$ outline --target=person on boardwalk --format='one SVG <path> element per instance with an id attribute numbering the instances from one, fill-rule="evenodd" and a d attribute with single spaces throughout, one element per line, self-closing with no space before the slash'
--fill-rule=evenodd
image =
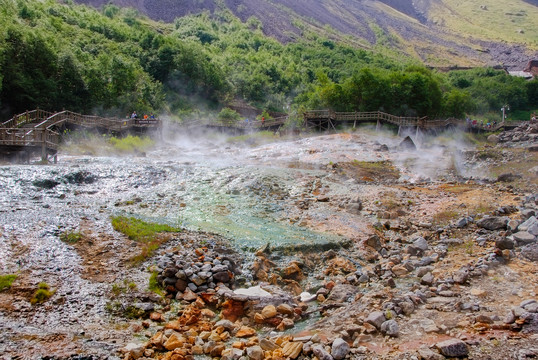
<path id="1" fill-rule="evenodd" d="M 147 120 L 148 119 L 148 115 L 146 113 L 143 118 L 145 119 L 143 120 Z"/>
<path id="2" fill-rule="evenodd" d="M 133 111 L 132 115 L 131 116 L 132 119 L 134 119 L 138 118 L 138 114 L 137 116 L 136 111 Z"/>
<path id="3" fill-rule="evenodd" d="M 263 116 L 262 115 L 261 121 L 261 125 L 264 126 L 265 121 L 265 117 Z"/>

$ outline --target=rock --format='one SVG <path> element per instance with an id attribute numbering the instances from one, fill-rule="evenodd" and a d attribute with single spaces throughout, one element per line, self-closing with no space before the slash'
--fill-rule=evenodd
<path id="1" fill-rule="evenodd" d="M 526 231 L 520 231 L 512 235 L 515 241 L 516 241 L 518 245 L 524 245 L 536 242 L 536 236 L 533 235 Z"/>
<path id="2" fill-rule="evenodd" d="M 292 279 L 297 281 L 301 281 L 304 277 L 302 271 L 296 262 L 292 262 L 280 272 L 283 279 Z"/>
<path id="3" fill-rule="evenodd" d="M 222 272 L 214 273 L 213 275 L 213 279 L 217 282 L 228 283 L 231 279 L 230 273 L 228 271 L 224 271 Z"/>
<path id="4" fill-rule="evenodd" d="M 506 173 L 499 175 L 497 179 L 498 182 L 512 182 L 516 180 L 521 178 L 522 176 L 518 174 L 509 173 Z"/>
<path id="5" fill-rule="evenodd" d="M 294 310 L 293 307 L 287 304 L 279 304 L 276 309 L 278 313 L 286 315 L 292 315 L 294 314 Z"/>
<path id="6" fill-rule="evenodd" d="M 538 242 L 534 242 L 536 243 L 529 244 L 521 248 L 521 255 L 525 258 L 529 260 L 534 262 L 538 262 Z"/>
<path id="7" fill-rule="evenodd" d="M 300 295 L 300 302 L 310 302 L 316 300 L 316 296 L 317 297 L 314 293 L 314 295 L 307 292 L 302 292 Z"/>
<path id="8" fill-rule="evenodd" d="M 492 134 L 487 137 L 487 141 L 492 143 L 497 144 L 499 141 L 499 136 L 495 135 L 496 134 Z M 482 9 L 482 6 L 481 7 Z"/>
<path id="9" fill-rule="evenodd" d="M 318 344 L 314 346 L 313 345 L 312 350 L 314 354 L 318 359 L 319 360 L 333 360 L 333 358 L 324 348 L 321 344 Z"/>
<path id="10" fill-rule="evenodd" d="M 221 354 L 221 360 L 239 360 L 243 355 L 243 350 L 235 348 L 228 348 L 224 350 L 223 350 Z"/>
<path id="11" fill-rule="evenodd" d="M 257 360 L 263 360 L 264 358 L 264 353 L 263 349 L 259 346 L 251 346 L 253 347 L 249 347 L 246 349 L 247 355 L 250 358 L 248 359 Z"/>
<path id="12" fill-rule="evenodd" d="M 244 295 L 250 297 L 272 297 L 271 293 L 268 292 L 264 290 L 259 286 L 255 286 L 245 289 L 238 289 L 234 291 L 235 294 Z"/>
<path id="13" fill-rule="evenodd" d="M 476 222 L 477 226 L 485 229 L 493 231 L 496 230 L 506 229 L 506 226 L 509 220 L 509 218 L 505 217 L 491 216 L 487 216 Z"/>
<path id="14" fill-rule="evenodd" d="M 178 279 L 175 283 L 174 285 L 177 291 L 183 292 L 187 289 L 188 283 L 188 282 L 182 279 Z"/>
<path id="15" fill-rule="evenodd" d="M 348 284 L 337 284 L 332 290 L 326 301 L 345 302 L 354 297 L 359 291 L 358 287 Z"/>
<path id="16" fill-rule="evenodd" d="M 303 349 L 303 343 L 301 342 L 288 342 L 283 345 L 282 350 L 283 355 L 287 358 L 294 359 L 296 359 L 301 353 Z"/>
<path id="17" fill-rule="evenodd" d="M 419 320 L 419 323 L 424 332 L 429 333 L 435 333 L 439 332 L 439 329 L 436 324 L 435 321 L 427 318 Z"/>
<path id="18" fill-rule="evenodd" d="M 405 266 L 401 265 L 395 265 L 391 270 L 394 275 L 399 277 L 404 276 L 409 272 L 407 268 Z"/>
<path id="19" fill-rule="evenodd" d="M 487 294 L 488 293 L 484 290 L 477 288 L 473 288 L 470 290 L 470 294 L 474 296 L 481 297 L 485 297 Z"/>
<path id="20" fill-rule="evenodd" d="M 170 351 L 183 347 L 186 341 L 186 339 L 180 335 L 173 333 L 164 344 L 165 348 Z"/>
<path id="21" fill-rule="evenodd" d="M 453 279 L 455 283 L 460 284 L 464 284 L 468 279 L 469 274 L 467 270 L 460 270 L 453 274 Z"/>
<path id="22" fill-rule="evenodd" d="M 381 326 L 386 320 L 384 313 L 380 311 L 376 311 L 369 314 L 365 321 L 366 322 L 374 326 L 379 330 Z"/>
<path id="23" fill-rule="evenodd" d="M 187 288 L 184 293 L 183 295 L 183 299 L 186 301 L 194 301 L 199 297 L 189 288 Z"/>
<path id="24" fill-rule="evenodd" d="M 468 349 L 466 344 L 462 340 L 456 339 L 450 339 L 438 343 L 434 346 L 440 351 L 442 355 L 449 357 L 462 357 L 468 355 Z"/>
<path id="25" fill-rule="evenodd" d="M 211 357 L 221 357 L 222 354 L 226 347 L 224 344 L 218 344 L 214 346 L 209 348 L 209 353 Z"/>
<path id="26" fill-rule="evenodd" d="M 251 337 L 255 335 L 256 335 L 256 330 L 247 326 L 242 326 L 237 332 L 235 335 L 237 337 L 242 338 Z"/>
<path id="27" fill-rule="evenodd" d="M 141 344 L 129 343 L 126 346 L 121 349 L 121 352 L 128 354 L 135 360 L 141 357 L 144 353 L 145 348 L 145 344 Z"/>
<path id="28" fill-rule="evenodd" d="M 533 215 L 534 216 L 530 216 L 529 218 L 519 225 L 517 229 L 520 231 L 527 231 L 531 228 L 536 225 L 538 225 L 538 219 Z"/>
<path id="29" fill-rule="evenodd" d="M 418 352 L 422 360 L 444 360 L 445 358 L 444 356 L 438 353 L 437 353 L 426 347 L 425 347 L 418 349 Z"/>
<path id="30" fill-rule="evenodd" d="M 280 348 L 281 347 L 271 340 L 266 338 L 262 338 L 259 343 L 260 347 L 264 350 L 267 351 L 273 351 Z"/>
<path id="31" fill-rule="evenodd" d="M 399 333 L 399 327 L 396 321 L 391 319 L 387 321 L 383 322 L 380 329 L 383 334 L 394 337 L 398 337 Z"/>
<path id="32" fill-rule="evenodd" d="M 431 272 L 426 273 L 421 279 L 421 284 L 424 285 L 431 286 L 434 282 L 434 277 Z"/>
<path id="33" fill-rule="evenodd" d="M 400 142 L 399 147 L 400 149 L 405 150 L 415 150 L 417 149 L 415 144 L 411 138 L 410 136 L 407 136 Z"/>
<path id="34" fill-rule="evenodd" d="M 513 249 L 515 245 L 513 240 L 507 237 L 503 237 L 496 239 L 495 244 L 496 247 L 502 250 L 509 249 Z"/>
<path id="35" fill-rule="evenodd" d="M 463 217 L 456 221 L 455 226 L 458 228 L 462 228 L 466 227 L 469 223 L 469 219 L 467 217 Z"/>
<path id="36" fill-rule="evenodd" d="M 349 352 L 350 351 L 350 347 L 348 343 L 346 341 L 341 338 L 336 338 L 333 342 L 331 349 L 331 356 L 336 360 L 340 360 L 345 358 Z"/>
<path id="37" fill-rule="evenodd" d="M 264 319 L 268 319 L 276 316 L 278 313 L 275 306 L 273 305 L 266 305 L 261 312 L 261 316 L 262 315 Z"/>
<path id="38" fill-rule="evenodd" d="M 221 320 L 215 323 L 214 327 L 216 328 L 218 327 L 222 327 L 228 331 L 230 332 L 234 330 L 235 328 L 235 327 L 234 323 L 229 320 L 224 320 L 226 319 L 222 320 Z"/>

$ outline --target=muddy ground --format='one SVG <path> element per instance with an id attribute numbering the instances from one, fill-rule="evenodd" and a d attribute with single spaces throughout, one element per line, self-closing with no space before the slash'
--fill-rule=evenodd
<path id="1" fill-rule="evenodd" d="M 477 359 L 529 359 L 538 357 L 537 270 L 536 216 L 538 211 L 538 157 L 535 132 L 530 127 L 524 136 L 490 138 L 490 142 L 475 144 L 461 133 L 427 137 L 416 149 L 400 147 L 401 139 L 388 132 L 378 133 L 366 129 L 335 134 L 251 142 L 248 146 L 233 139 L 172 136 L 145 157 L 119 158 L 61 153 L 59 165 L 3 165 L 0 239 L 1 273 L 18 275 L 11 285 L 0 291 L 0 355 L 6 359 L 71 359 L 144 358 L 189 359 L 193 356 L 234 359 L 343 359 L 439 359 L 454 357 Z M 163 234 L 159 250 L 139 263 L 132 262 L 144 246 L 111 228 L 110 216 L 126 215 L 181 227 L 184 231 Z M 43 301 L 32 301 L 41 283 L 45 283 L 51 295 Z M 160 289 L 149 287 L 152 274 Z M 68 233 L 77 233 L 78 239 L 65 239 Z"/>

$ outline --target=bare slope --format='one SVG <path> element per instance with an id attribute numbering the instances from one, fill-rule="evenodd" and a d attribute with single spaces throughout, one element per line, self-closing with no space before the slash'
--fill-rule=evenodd
<path id="1" fill-rule="evenodd" d="M 171 22 L 177 17 L 208 11 L 213 12 L 222 5 L 244 21 L 252 16 L 261 20 L 265 33 L 283 42 L 293 41 L 309 31 L 333 38 L 342 38 L 342 34 L 351 35 L 355 44 L 368 48 L 389 48 L 419 59 L 428 65 L 444 66 L 506 65 L 520 70 L 531 58 L 537 58 L 538 34 L 534 22 L 538 15 L 537 0 L 509 0 L 501 3 L 495 0 L 468 1 L 454 0 L 325 0 L 316 1 L 300 0 L 225 0 L 221 2 L 214 0 L 185 1 L 163 0 L 112 0 L 111 2 L 121 6 L 132 6 L 153 19 Z M 82 3 L 100 6 L 109 2 L 109 0 L 77 0 Z"/>

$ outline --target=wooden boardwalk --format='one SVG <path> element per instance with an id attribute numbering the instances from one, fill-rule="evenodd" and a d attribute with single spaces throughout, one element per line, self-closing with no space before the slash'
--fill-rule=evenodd
<path id="1" fill-rule="evenodd" d="M 341 125 L 353 125 L 353 127 L 361 123 L 376 123 L 378 129 L 381 124 L 391 124 L 399 127 L 399 131 L 403 128 L 412 128 L 424 130 L 440 130 L 452 128 L 458 128 L 469 131 L 496 131 L 502 128 L 514 128 L 526 122 L 502 122 L 488 126 L 481 124 L 474 124 L 463 119 L 457 119 L 453 118 L 432 120 L 427 117 L 401 117 L 378 111 L 374 112 L 336 112 L 329 110 L 315 110 L 304 112 L 304 123 L 307 128 L 314 129 L 321 131 L 336 130 L 336 126 Z"/>
<path id="2" fill-rule="evenodd" d="M 3 153 L 11 154 L 22 153 L 27 159 L 35 153 L 39 153 L 43 161 L 47 161 L 51 155 L 55 160 L 62 133 L 59 131 L 67 126 L 74 126 L 101 129 L 108 132 L 121 132 L 135 130 L 144 130 L 152 128 L 161 129 L 161 123 L 160 119 L 131 119 L 107 118 L 91 115 L 84 115 L 68 111 L 64 111 L 53 113 L 38 109 L 17 115 L 0 125 L 0 148 Z"/>
<path id="3" fill-rule="evenodd" d="M 250 131 L 262 131 L 266 130 L 271 131 L 277 131 L 285 124 L 288 119 L 288 115 L 280 117 L 262 120 L 236 121 L 224 121 L 214 122 L 201 120 L 201 121 L 190 122 L 187 126 L 190 130 L 198 128 L 207 128 L 236 133 L 246 133 Z"/>

